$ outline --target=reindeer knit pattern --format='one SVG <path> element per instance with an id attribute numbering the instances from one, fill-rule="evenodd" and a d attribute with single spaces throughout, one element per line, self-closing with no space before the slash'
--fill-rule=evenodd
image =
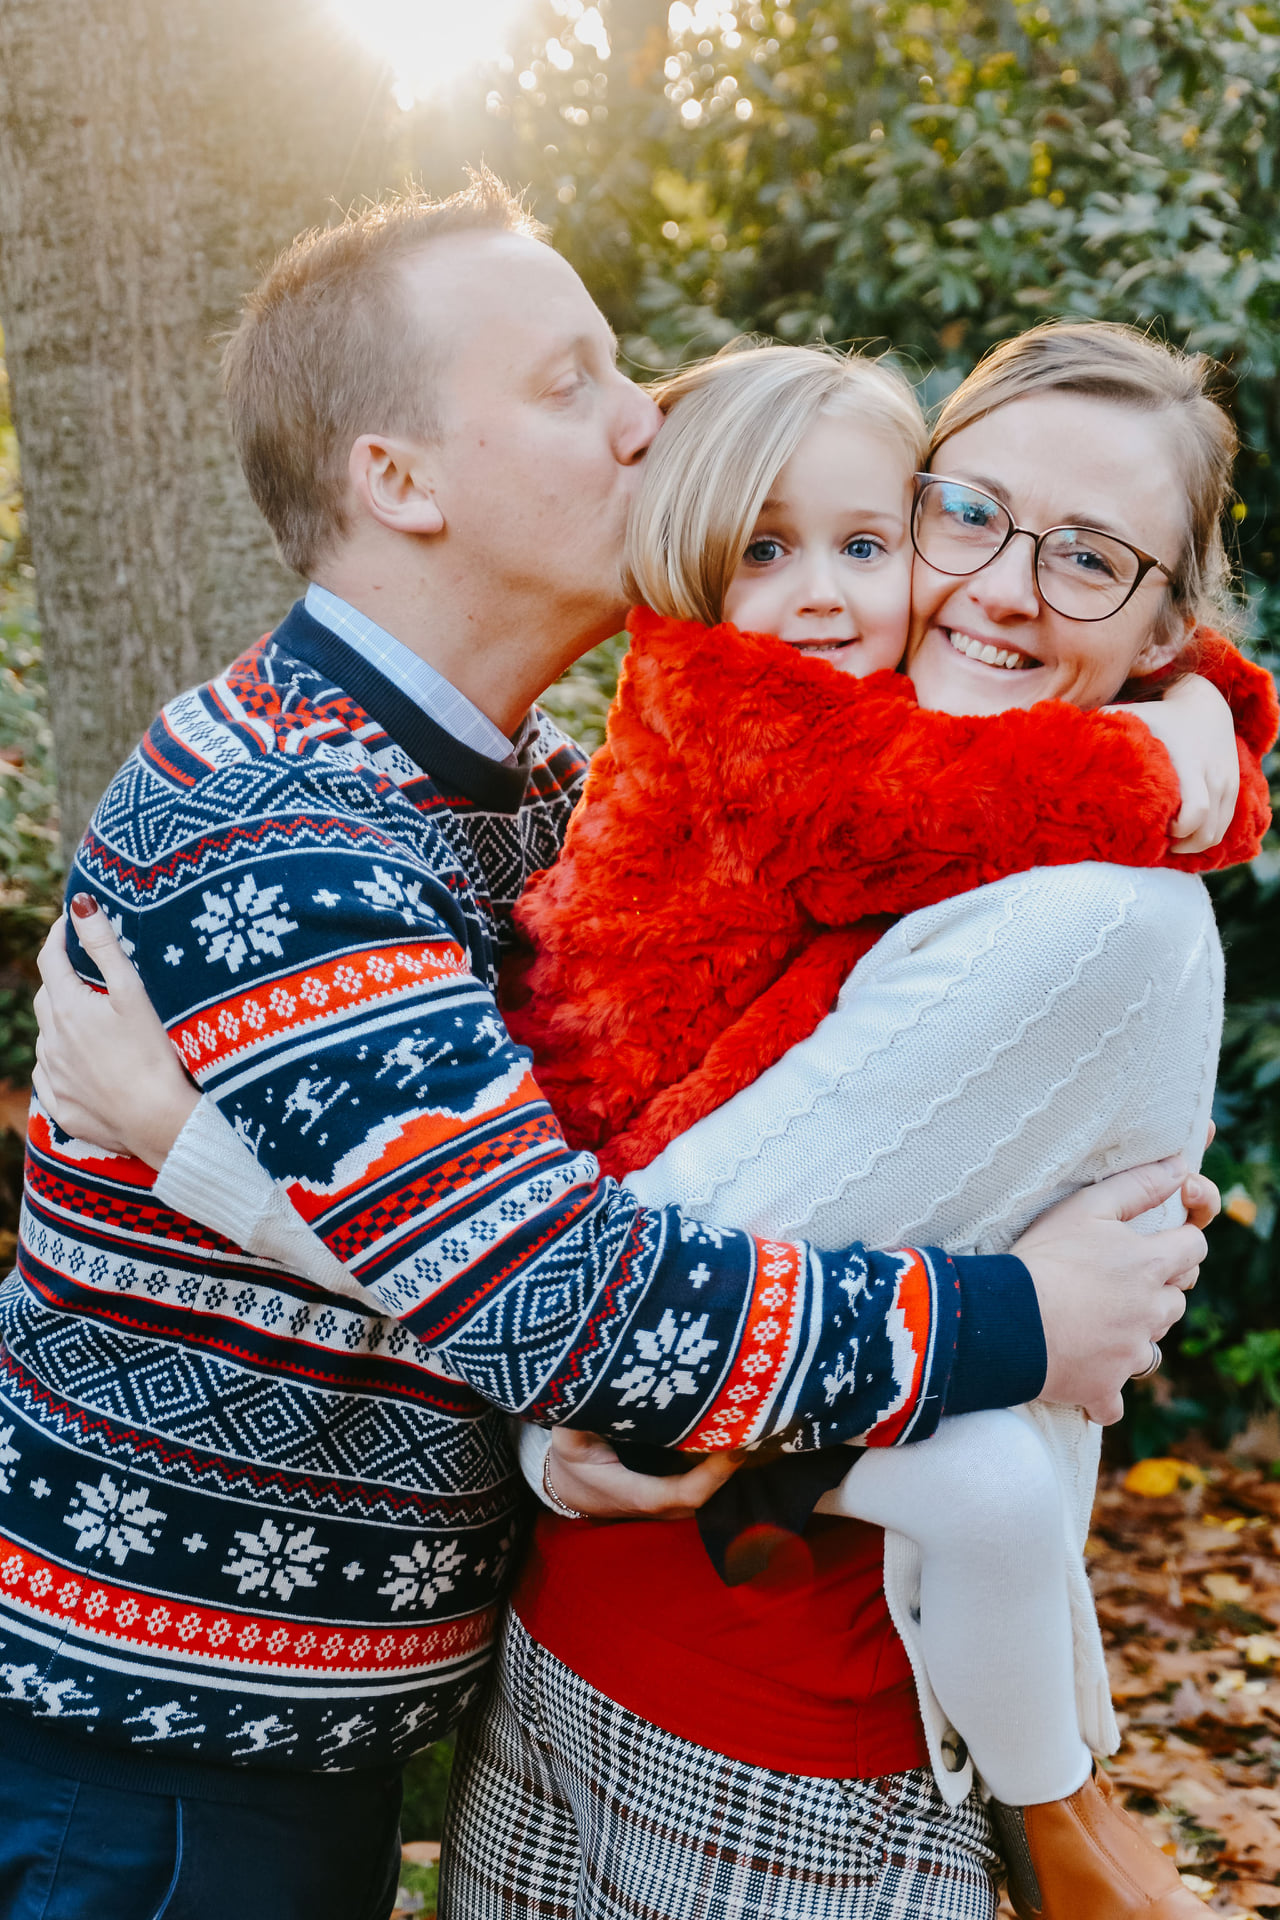
<path id="1" fill-rule="evenodd" d="M 301 607 L 216 679 L 169 704 L 99 803 L 68 882 L 105 904 L 188 1068 L 334 1256 L 331 1284 L 298 1278 L 160 1203 L 149 1168 L 69 1138 L 34 1111 L 17 1269 L 0 1291 L 0 1699 L 12 1722 L 67 1731 L 106 1754 L 306 1773 L 388 1766 L 445 1733 L 478 1689 L 515 1540 L 516 1484 L 506 1413 L 703 1450 L 792 1425 L 807 1445 L 867 1434 L 880 1445 L 931 1431 L 966 1363 L 956 1361 L 961 1299 L 1030 1287 L 1020 1264 L 922 1252 L 822 1254 L 646 1210 L 567 1144 L 498 1014 L 493 993 L 513 905 L 531 873 L 555 860 L 584 772 L 582 756 L 545 720 L 524 765 L 504 768 L 461 746 Z"/>

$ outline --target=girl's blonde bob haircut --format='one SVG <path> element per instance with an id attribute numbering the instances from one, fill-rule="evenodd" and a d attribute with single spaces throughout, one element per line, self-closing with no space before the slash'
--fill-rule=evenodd
<path id="1" fill-rule="evenodd" d="M 754 345 L 734 347 L 682 371 L 650 390 L 668 419 L 645 457 L 642 482 L 629 527 L 626 564 L 627 594 L 664 616 L 715 625 L 722 619 L 724 600 L 773 482 L 819 416 L 841 415 L 902 445 L 913 471 L 924 459 L 928 436 L 923 414 L 907 381 L 888 364 L 825 348 Z"/>
<path id="2" fill-rule="evenodd" d="M 1046 322 L 994 347 L 943 405 L 931 439 L 929 457 L 933 469 L 946 472 L 945 445 L 952 436 L 1010 402 L 1055 391 L 1106 400 L 1166 419 L 1174 458 L 1173 477 L 1184 504 L 1185 535 L 1168 582 L 1159 627 L 1163 637 L 1173 638 L 1192 625 L 1212 625 L 1227 632 L 1239 625 L 1222 531 L 1238 444 L 1235 426 L 1209 389 L 1221 370 L 1209 357 L 1172 348 L 1129 326 L 1106 322 Z"/>

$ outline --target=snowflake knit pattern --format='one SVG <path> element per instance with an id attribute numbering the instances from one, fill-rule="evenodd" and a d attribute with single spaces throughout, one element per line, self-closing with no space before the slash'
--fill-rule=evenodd
<path id="1" fill-rule="evenodd" d="M 349 1275 L 349 1293 L 298 1278 L 159 1203 L 149 1168 L 67 1137 L 33 1111 L 18 1266 L 0 1294 L 0 1707 L 113 1750 L 304 1773 L 385 1765 L 443 1735 L 478 1689 L 514 1543 L 517 1478 L 505 1413 L 701 1450 L 792 1425 L 807 1445 L 866 1434 L 880 1444 L 933 1430 L 955 1368 L 961 1289 L 1009 1285 L 1020 1266 L 920 1253 L 814 1252 L 646 1210 L 569 1146 L 497 1013 L 494 991 L 513 906 L 531 873 L 555 860 L 584 774 L 583 757 L 545 720 L 525 765 L 496 766 L 442 732 L 352 649 L 297 607 L 278 630 L 162 713 L 98 806 L 68 881 L 104 903 L 189 1069 Z"/>

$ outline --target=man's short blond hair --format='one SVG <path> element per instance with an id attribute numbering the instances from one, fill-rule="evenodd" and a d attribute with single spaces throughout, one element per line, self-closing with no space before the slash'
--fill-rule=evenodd
<path id="1" fill-rule="evenodd" d="M 440 201 L 414 189 L 383 199 L 329 228 L 305 232 L 280 256 L 250 297 L 223 354 L 223 375 L 232 433 L 252 496 L 275 536 L 283 560 L 297 573 L 308 578 L 319 559 L 349 531 L 347 464 L 352 443 L 363 433 L 402 433 L 431 438 L 440 432 L 439 388 L 448 350 L 411 303 L 404 269 L 441 237 L 468 232 L 519 233 L 542 240 L 546 232 L 496 176 L 485 170 L 472 173 L 467 189 Z"/>
<path id="2" fill-rule="evenodd" d="M 722 619 L 725 596 L 773 482 L 819 416 L 842 415 L 903 445 L 914 469 L 923 461 L 928 429 L 908 381 L 886 362 L 824 348 L 754 344 L 732 348 L 685 369 L 650 390 L 668 419 L 645 456 L 641 486 L 629 526 L 626 574 L 628 595 L 666 616 L 716 624 Z"/>

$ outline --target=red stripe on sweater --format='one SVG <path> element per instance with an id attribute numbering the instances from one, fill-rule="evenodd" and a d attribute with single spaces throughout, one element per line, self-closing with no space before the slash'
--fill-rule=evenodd
<path id="1" fill-rule="evenodd" d="M 163 772 L 180 785 L 190 788 L 196 784 L 196 777 L 182 772 L 160 753 L 149 736 L 144 736 L 141 746 L 142 754 L 159 767 Z"/>
<path id="2" fill-rule="evenodd" d="M 33 1103 L 28 1125 L 28 1144 L 32 1157 L 29 1165 L 39 1169 L 35 1154 L 43 1155 L 56 1169 L 65 1170 L 78 1202 L 84 1182 L 93 1176 L 130 1188 L 151 1189 L 157 1174 L 147 1163 L 132 1156 L 114 1153 L 87 1142 L 74 1139 L 55 1141 L 48 1117 L 37 1103 Z M 37 1191 L 51 1191 L 53 1197 L 67 1204 L 67 1195 L 61 1187 L 55 1190 L 42 1187 L 37 1179 Z"/>
<path id="3" fill-rule="evenodd" d="M 733 1447 L 755 1436 L 764 1419 L 793 1350 L 802 1303 L 803 1259 L 800 1248 L 780 1242 L 756 1240 L 756 1283 L 744 1331 L 731 1371 L 698 1431 L 681 1444 L 687 1448 L 705 1452 Z"/>
<path id="4" fill-rule="evenodd" d="M 380 948 L 343 955 L 210 1006 L 168 1030 L 189 1068 L 203 1072 L 218 1068 L 262 1042 L 323 1025 L 327 1020 L 361 1006 L 385 1002 L 406 991 L 466 977 L 470 971 L 461 948 L 452 942 L 432 942 L 401 948 Z"/>
<path id="5" fill-rule="evenodd" d="M 898 1397 L 865 1436 L 866 1445 L 886 1447 L 895 1443 L 917 1407 L 930 1340 L 933 1316 L 933 1288 L 930 1274 L 921 1256 L 909 1248 L 902 1253 L 894 1303 L 886 1317 L 897 1370 Z"/>
<path id="6" fill-rule="evenodd" d="M 463 1216 L 483 1205 L 486 1191 L 508 1182 L 512 1161 L 524 1155 L 562 1159 L 565 1147 L 558 1127 L 529 1078 L 496 1113 L 511 1113 L 535 1100 L 539 1110 L 508 1127 L 499 1136 L 466 1144 L 465 1135 L 474 1129 L 475 1117 L 446 1131 L 440 1124 L 441 1116 L 430 1116 L 413 1123 L 357 1185 L 367 1187 L 376 1180 L 380 1186 L 367 1207 L 323 1232 L 327 1246 L 343 1262 L 360 1262 L 383 1237 L 397 1229 L 421 1231 L 424 1215 L 431 1213 L 430 1230 L 434 1236 L 448 1228 L 450 1215 L 440 1208 L 452 1197 Z M 398 1182 L 390 1194 L 380 1187 L 386 1174 L 397 1166 L 410 1164 L 431 1147 L 455 1135 L 462 1136 L 462 1152 L 418 1178 Z M 290 1188 L 290 1196 L 301 1217 L 317 1222 L 328 1208 L 336 1208 L 342 1196 L 318 1195 L 296 1184 Z"/>
<path id="7" fill-rule="evenodd" d="M 71 1626 L 105 1644 L 247 1669 L 360 1680 L 381 1673 L 419 1671 L 464 1657 L 486 1647 L 498 1609 L 494 1606 L 437 1627 L 376 1630 L 330 1626 L 322 1622 L 290 1621 L 224 1608 L 211 1608 L 180 1600 L 165 1601 L 53 1563 L 0 1536 L 0 1596 L 22 1613 L 64 1631 Z"/>
<path id="8" fill-rule="evenodd" d="M 468 1154 L 467 1139 L 479 1127 L 535 1107 L 535 1125 L 540 1127 L 547 1118 L 543 1097 L 527 1069 L 504 1097 L 483 1108 L 463 1114 L 427 1109 L 398 1118 L 396 1135 L 384 1145 L 372 1135 L 368 1159 L 347 1157 L 356 1168 L 347 1186 L 328 1190 L 296 1180 L 288 1186 L 291 1202 L 309 1225 L 376 1183 L 382 1184 L 400 1168 L 411 1166 L 448 1143 L 459 1142 L 464 1155 Z M 510 1175 L 508 1132 L 488 1146 L 475 1149 L 493 1153 L 494 1179 L 500 1183 Z M 549 1135 L 542 1144 L 556 1158 L 564 1153 L 561 1137 L 553 1121 Z M 475 1190 L 466 1199 L 467 1212 L 480 1204 L 484 1190 Z M 383 1204 L 375 1200 L 374 1206 L 380 1210 Z"/>

